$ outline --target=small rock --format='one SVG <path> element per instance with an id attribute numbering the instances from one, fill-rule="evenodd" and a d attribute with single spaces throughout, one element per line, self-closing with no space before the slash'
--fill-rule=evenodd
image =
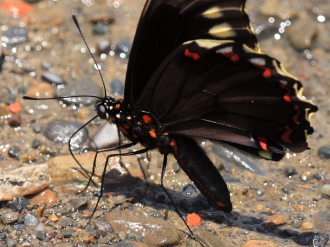
<path id="1" fill-rule="evenodd" d="M 34 161 L 36 161 L 37 158 L 35 154 L 31 153 L 27 153 L 29 154 L 23 154 L 20 156 L 20 160 L 25 163 L 30 163 Z"/>
<path id="2" fill-rule="evenodd" d="M 24 224 L 27 226 L 34 226 L 34 227 L 38 226 L 39 222 L 38 218 L 34 215 L 29 213 L 27 214 L 26 215 L 24 220 Z"/>
<path id="3" fill-rule="evenodd" d="M 57 204 L 58 202 L 58 200 L 57 193 L 49 189 L 45 189 L 39 193 L 30 197 L 29 196 L 29 201 L 30 201 L 37 204 L 47 203 L 47 205 L 51 207 Z"/>
<path id="4" fill-rule="evenodd" d="M 285 170 L 285 175 L 288 177 L 290 177 L 296 174 L 297 174 L 297 172 L 295 168 L 293 167 L 287 167 Z"/>
<path id="5" fill-rule="evenodd" d="M 0 218 L 3 224 L 9 224 L 17 222 L 19 218 L 19 212 L 10 212 L 12 213 L 2 214 Z"/>
<path id="6" fill-rule="evenodd" d="M 2 1 L 1 5 L 0 3 L 0 8 L 3 9 L 5 9 L 8 13 L 12 14 L 16 19 L 18 16 L 25 15 L 33 11 L 33 7 L 29 4 L 21 1 L 13 1 L 9 0 L 7 1 Z"/>
<path id="7" fill-rule="evenodd" d="M 33 131 L 38 134 L 39 133 L 41 133 L 43 129 L 43 127 L 39 125 L 35 125 L 34 127 L 33 125 Z"/>
<path id="8" fill-rule="evenodd" d="M 2 34 L 2 42 L 7 43 L 5 44 L 15 45 L 24 43 L 28 42 L 29 39 L 28 34 L 28 29 L 27 29 L 23 27 L 13 27 L 9 29 Z"/>
<path id="9" fill-rule="evenodd" d="M 330 145 L 325 145 L 327 146 L 323 146 L 319 148 L 317 152 L 318 152 L 319 157 L 322 159 L 330 159 Z"/>
<path id="10" fill-rule="evenodd" d="M 173 246 L 179 243 L 182 233 L 173 226 L 166 221 L 158 218 L 148 217 L 148 215 L 141 212 L 138 214 L 128 210 L 121 211 L 117 210 L 106 214 L 104 219 L 112 225 L 116 232 L 120 232 L 121 231 L 126 232 L 129 230 L 133 232 L 137 235 L 143 238 L 144 242 L 150 245 L 157 246 Z"/>
<path id="11" fill-rule="evenodd" d="M 274 243 L 270 241 L 262 240 L 250 240 L 244 244 L 244 247 L 277 247 L 277 244 Z"/>
<path id="12" fill-rule="evenodd" d="M 322 197 L 330 199 L 330 184 L 326 184 L 322 186 L 321 191 Z"/>
<path id="13" fill-rule="evenodd" d="M 312 179 L 315 178 L 315 173 L 308 171 L 306 171 L 301 174 L 301 178 L 303 181 L 307 181 Z"/>
<path id="14" fill-rule="evenodd" d="M 95 26 L 94 24 L 94 30 L 93 28 L 94 34 L 99 35 L 104 35 L 109 33 L 110 31 L 109 27 L 105 24 L 102 22 L 97 22 Z"/>
<path id="15" fill-rule="evenodd" d="M 47 125 L 43 132 L 44 135 L 50 140 L 57 144 L 63 145 L 67 145 L 71 137 L 82 125 L 76 122 L 72 122 L 63 120 L 54 120 Z M 83 128 L 77 133 L 72 137 L 70 145 L 72 150 L 79 148 L 81 144 L 85 142 L 88 138 L 88 132 L 86 128 Z"/>
<path id="16" fill-rule="evenodd" d="M 280 225 L 286 224 L 287 220 L 285 216 L 281 214 L 276 214 L 274 215 L 270 218 L 268 220 L 264 221 L 265 223 L 277 226 Z"/>
<path id="17" fill-rule="evenodd" d="M 56 74 L 51 72 L 44 72 L 41 77 L 43 81 L 50 83 L 52 86 L 56 86 L 63 85 L 67 84 L 65 80 L 63 78 Z"/>
<path id="18" fill-rule="evenodd" d="M 32 144 L 32 148 L 36 149 L 42 146 L 40 145 L 42 144 L 40 140 L 40 139 L 37 138 L 33 140 Z"/>
<path id="19" fill-rule="evenodd" d="M 8 153 L 9 157 L 17 159 L 19 159 L 20 154 L 21 156 L 21 152 L 19 148 L 20 147 L 14 146 L 12 146 L 8 151 Z"/>
<path id="20" fill-rule="evenodd" d="M 119 144 L 118 131 L 118 130 L 115 124 L 106 123 L 98 132 L 92 139 L 90 143 L 91 150 L 95 150 L 108 148 L 117 146 Z M 120 132 L 121 137 L 120 137 L 122 141 L 126 139 Z"/>
<path id="21" fill-rule="evenodd" d="M 97 54 L 99 55 L 104 54 L 108 54 L 111 50 L 111 44 L 110 40 L 102 40 L 104 41 L 100 41 L 97 45 Z"/>
<path id="22" fill-rule="evenodd" d="M 21 118 L 21 114 L 13 114 L 11 118 L 9 119 L 8 123 L 10 127 L 18 127 L 20 126 L 22 121 Z"/>
<path id="23" fill-rule="evenodd" d="M 48 166 L 45 164 L 40 164 L 36 165 L 26 165 L 5 172 L 5 174 L 0 174 L 0 188 L 1 186 L 0 195 L 0 201 L 7 200 L 12 200 L 16 197 L 23 196 L 36 193 L 48 187 L 51 183 L 51 179 L 49 175 Z"/>
<path id="24" fill-rule="evenodd" d="M 314 225 L 310 222 L 303 222 L 302 225 L 301 225 L 304 230 L 310 230 L 314 228 Z"/>
<path id="25" fill-rule="evenodd" d="M 130 54 L 132 46 L 132 42 L 128 40 L 124 40 L 122 41 L 116 45 L 115 52 L 116 55 L 122 58 L 128 58 Z"/>

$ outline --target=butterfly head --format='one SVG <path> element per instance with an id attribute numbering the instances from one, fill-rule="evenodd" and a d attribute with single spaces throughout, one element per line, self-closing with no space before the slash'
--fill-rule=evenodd
<path id="1" fill-rule="evenodd" d="M 109 96 L 99 100 L 96 104 L 96 111 L 98 116 L 102 119 L 108 119 L 113 115 L 113 111 L 115 108 L 116 102 L 114 98 Z"/>

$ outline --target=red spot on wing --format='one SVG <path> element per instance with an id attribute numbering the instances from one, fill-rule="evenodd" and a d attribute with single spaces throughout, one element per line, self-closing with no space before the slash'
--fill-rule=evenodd
<path id="1" fill-rule="evenodd" d="M 194 53 L 189 50 L 190 49 L 185 49 L 185 54 L 184 52 L 185 56 L 193 58 L 195 60 L 197 60 L 201 58 L 201 57 L 198 53 Z"/>
<path id="2" fill-rule="evenodd" d="M 267 138 L 263 137 L 258 137 L 259 143 L 262 149 L 266 151 L 270 151 L 269 150 L 267 142 Z"/>
<path id="3" fill-rule="evenodd" d="M 226 207 L 228 205 L 225 205 L 225 204 L 221 202 L 217 202 L 217 205 L 220 207 Z"/>
<path id="4" fill-rule="evenodd" d="M 142 117 L 144 122 L 147 124 L 149 124 L 153 122 L 153 119 L 148 115 L 143 115 Z"/>
<path id="5" fill-rule="evenodd" d="M 221 52 L 222 55 L 227 57 L 229 58 L 234 62 L 238 62 L 240 59 L 239 55 L 233 52 Z"/>
<path id="6" fill-rule="evenodd" d="M 272 76 L 272 72 L 271 69 L 265 67 L 264 70 L 265 70 L 263 74 L 264 77 L 269 78 Z"/>
<path id="7" fill-rule="evenodd" d="M 280 83 L 281 88 L 285 89 L 287 91 L 283 97 L 285 101 L 290 102 L 292 102 L 291 93 L 291 89 L 288 87 L 287 86 L 285 83 Z"/>
<path id="8" fill-rule="evenodd" d="M 283 127 L 287 130 L 281 135 L 281 138 L 284 142 L 291 143 L 293 142 L 291 140 L 290 137 L 293 132 L 293 130 L 287 125 L 286 125 Z"/>
<path id="9" fill-rule="evenodd" d="M 187 218 L 187 222 L 188 226 L 198 226 L 202 224 L 202 219 L 198 214 L 194 213 L 192 214 L 188 214 Z"/>
<path id="10" fill-rule="evenodd" d="M 297 112 L 292 118 L 295 124 L 299 124 L 299 117 L 301 113 L 301 110 L 298 108 L 300 107 L 294 106 L 294 110 Z"/>

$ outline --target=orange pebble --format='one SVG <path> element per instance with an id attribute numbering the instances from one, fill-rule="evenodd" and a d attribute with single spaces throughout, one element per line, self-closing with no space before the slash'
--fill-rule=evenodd
<path id="1" fill-rule="evenodd" d="M 188 226 L 198 226 L 202 224 L 202 219 L 198 214 L 194 213 L 192 214 L 188 214 L 187 218 L 187 222 Z"/>
<path id="2" fill-rule="evenodd" d="M 4 9 L 8 12 L 14 16 L 26 15 L 27 14 L 33 11 L 33 7 L 29 4 L 25 2 L 21 1 L 16 1 L 12 0 L 14 1 L 5 1 L 0 4 L 0 8 Z"/>
<path id="3" fill-rule="evenodd" d="M 20 102 L 16 102 L 16 103 L 9 105 L 8 108 L 11 112 L 16 113 L 17 113 L 21 112 L 22 108 L 22 106 Z"/>

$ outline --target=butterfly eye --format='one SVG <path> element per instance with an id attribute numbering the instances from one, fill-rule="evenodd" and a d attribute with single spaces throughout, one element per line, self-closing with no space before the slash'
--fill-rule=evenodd
<path id="1" fill-rule="evenodd" d="M 107 119 L 107 114 L 108 116 L 107 111 L 106 107 L 102 104 L 98 104 L 100 105 L 97 105 L 96 109 L 98 116 L 102 119 Z"/>

